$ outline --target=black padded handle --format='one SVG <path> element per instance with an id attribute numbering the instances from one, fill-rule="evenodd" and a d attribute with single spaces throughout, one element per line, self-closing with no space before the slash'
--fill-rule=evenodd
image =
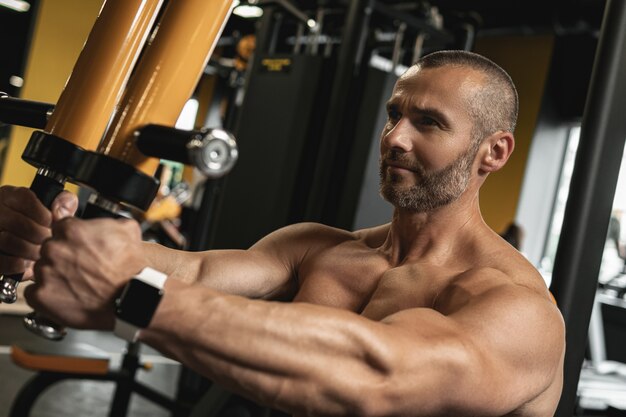
<path id="1" fill-rule="evenodd" d="M 45 128 L 49 114 L 54 110 L 54 105 L 47 103 L 19 99 L 0 94 L 0 121 L 7 124 L 24 126 L 39 129 Z"/>
<path id="2" fill-rule="evenodd" d="M 52 203 L 57 196 L 64 190 L 64 184 L 55 179 L 37 173 L 32 183 L 30 189 L 33 191 L 45 207 L 51 208 Z"/>
<path id="3" fill-rule="evenodd" d="M 88 202 L 85 207 L 81 215 L 82 220 L 83 219 L 111 218 L 116 219 L 124 217 L 120 215 L 104 208 L 90 202 Z"/>
<path id="4" fill-rule="evenodd" d="M 187 147 L 188 143 L 196 137 L 202 140 L 202 136 L 196 132 L 179 130 L 171 127 L 156 125 L 147 125 L 138 130 L 135 144 L 140 151 L 145 155 L 180 162 L 184 164 L 190 164 L 189 152 Z"/>

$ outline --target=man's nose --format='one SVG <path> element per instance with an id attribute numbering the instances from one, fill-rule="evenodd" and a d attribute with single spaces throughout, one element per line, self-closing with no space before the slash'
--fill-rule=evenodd
<path id="1" fill-rule="evenodd" d="M 402 117 L 390 130 L 384 132 L 382 138 L 382 143 L 385 148 L 402 150 L 404 152 L 410 152 L 413 147 L 412 137 L 413 130 L 410 121 Z"/>

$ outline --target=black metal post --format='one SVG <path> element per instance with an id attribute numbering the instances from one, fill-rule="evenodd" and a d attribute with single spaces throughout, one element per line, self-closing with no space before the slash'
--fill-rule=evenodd
<path id="1" fill-rule="evenodd" d="M 563 314 L 567 332 L 567 349 L 565 358 L 564 385 L 561 400 L 555 416 L 562 417 L 571 417 L 574 411 L 579 377 L 586 346 L 587 334 L 607 230 L 626 137 L 626 121 L 623 112 L 626 107 L 626 2 L 619 0 L 609 0 L 606 5 L 603 24 L 584 113 L 580 140 L 560 239 L 556 257 L 551 289 Z"/>
<path id="2" fill-rule="evenodd" d="M 140 349 L 140 344 L 136 341 L 127 343 L 126 351 L 123 357 L 121 368 L 121 372 L 125 377 L 118 380 L 116 386 L 108 417 L 121 417 L 126 416 L 130 403 L 131 395 L 133 392 L 133 386 L 135 377 L 140 365 L 139 359 Z"/>
<path id="3" fill-rule="evenodd" d="M 373 8 L 374 0 L 352 0 L 347 13 L 337 65 L 325 124 L 322 133 L 316 167 L 306 212 L 306 219 L 310 221 L 323 221 L 324 211 L 327 201 L 331 178 L 331 173 L 337 150 L 341 142 L 349 139 L 343 133 L 351 127 L 346 125 L 346 113 L 348 112 L 351 98 L 350 94 L 356 72 L 360 67 L 369 21 Z M 356 102 L 351 104 L 356 107 Z"/>

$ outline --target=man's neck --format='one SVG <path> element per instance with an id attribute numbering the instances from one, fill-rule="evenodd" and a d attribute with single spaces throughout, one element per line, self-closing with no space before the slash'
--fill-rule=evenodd
<path id="1" fill-rule="evenodd" d="M 389 258 L 390 263 L 395 267 L 408 261 L 417 261 L 444 262 L 457 251 L 457 247 L 463 241 L 460 237 L 474 231 L 479 227 L 484 225 L 478 203 L 478 195 L 470 199 L 462 197 L 449 205 L 430 212 L 420 213 L 397 208 L 396 207 L 386 240 L 382 248 Z"/>

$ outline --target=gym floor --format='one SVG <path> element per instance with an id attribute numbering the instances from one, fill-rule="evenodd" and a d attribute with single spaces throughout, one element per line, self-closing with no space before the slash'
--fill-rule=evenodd
<path id="1" fill-rule="evenodd" d="M 90 331 L 78 331 L 72 330 L 63 342 L 48 342 L 32 334 L 21 326 L 22 314 L 14 314 L 0 313 L 0 416 L 8 416 L 13 400 L 21 388 L 35 372 L 23 369 L 13 363 L 10 356 L 10 348 L 11 344 L 35 343 L 38 349 L 45 349 L 47 344 L 54 343 L 66 344 L 77 342 L 89 344 L 107 352 L 111 355 L 111 369 L 119 366 L 121 354 L 126 344 L 109 333 Z M 53 385 L 39 396 L 32 410 L 30 417 L 57 417 L 78 416 L 103 417 L 107 416 L 115 384 L 111 382 L 80 380 L 68 380 Z M 142 346 L 142 360 L 153 363 L 153 368 L 149 371 L 139 371 L 138 380 L 172 398 L 174 397 L 180 369 L 180 365 L 162 356 L 152 349 Z M 167 411 L 137 395 L 133 395 L 128 416 L 153 417 L 170 416 Z"/>

